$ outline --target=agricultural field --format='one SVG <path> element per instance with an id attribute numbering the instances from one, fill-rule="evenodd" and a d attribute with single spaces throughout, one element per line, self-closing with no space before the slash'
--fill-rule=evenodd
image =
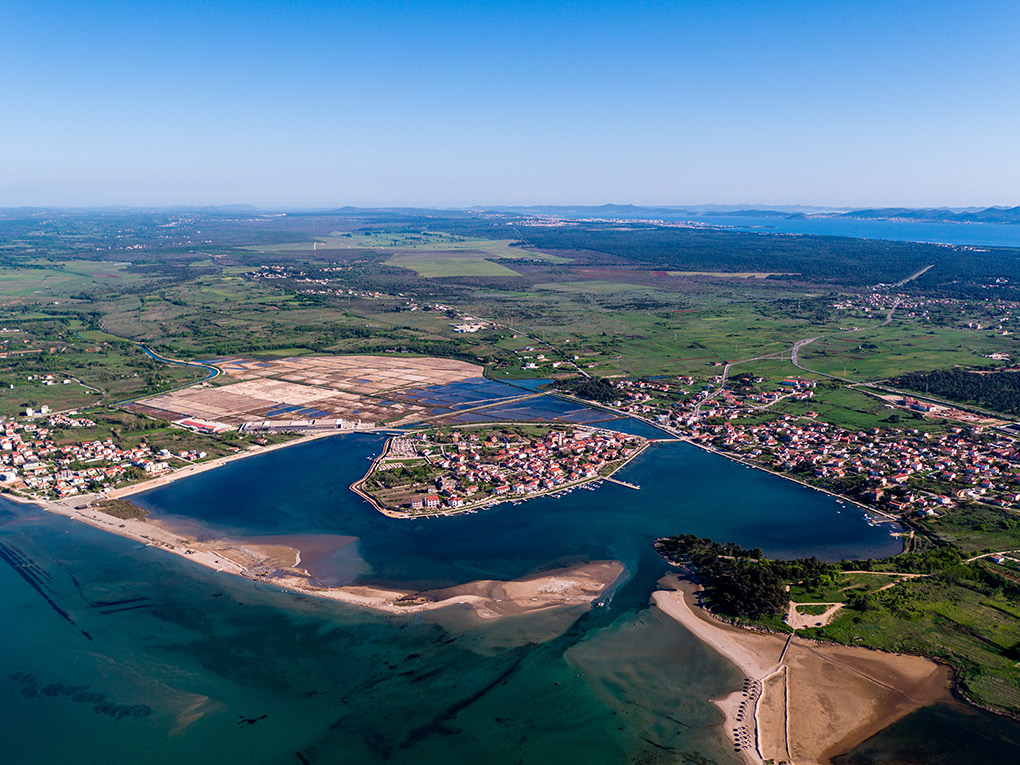
<path id="1" fill-rule="evenodd" d="M 799 354 L 805 368 L 855 381 L 881 380 L 906 371 L 988 363 L 985 354 L 1017 352 L 1015 337 L 966 327 L 999 315 L 971 301 L 966 314 L 940 302 L 928 311 L 902 311 L 884 328 L 877 314 L 833 310 L 841 295 L 858 290 L 859 264 L 846 271 L 843 255 L 905 273 L 934 254 L 952 259 L 945 249 L 827 241 L 824 260 L 809 261 L 810 240 L 772 241 L 775 265 L 765 265 L 763 236 L 668 230 L 637 224 L 622 230 L 596 223 L 547 230 L 504 216 L 432 216 L 364 211 L 349 215 L 296 216 L 132 214 L 7 222 L 9 236 L 0 256 L 0 315 L 27 324 L 53 317 L 75 331 L 53 337 L 68 345 L 67 367 L 81 368 L 106 403 L 199 380 L 202 372 L 184 367 L 141 368 L 128 341 L 140 342 L 171 358 L 204 359 L 242 356 L 273 358 L 354 354 L 433 355 L 482 364 L 490 377 L 507 380 L 573 374 L 574 364 L 587 374 L 612 378 L 687 374 L 710 381 L 725 362 L 788 352 L 795 340 L 822 335 Z M 818 416 L 846 426 L 884 426 L 890 414 L 883 403 L 860 392 L 821 388 L 810 407 L 783 401 L 774 411 Z M 779 358 L 743 362 L 732 370 L 778 379 L 791 374 L 810 375 Z M 453 332 L 462 315 L 496 323 L 470 335 Z M 839 333 L 848 326 L 867 327 L 858 333 Z M 83 343 L 102 349 L 84 355 Z"/>

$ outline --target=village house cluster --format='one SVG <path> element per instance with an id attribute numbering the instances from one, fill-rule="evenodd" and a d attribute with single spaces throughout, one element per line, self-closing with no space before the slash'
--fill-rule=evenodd
<path id="1" fill-rule="evenodd" d="M 553 490 L 601 476 L 607 468 L 634 455 L 644 442 L 641 438 L 612 432 L 580 430 L 571 431 L 553 430 L 542 436 L 525 436 L 494 433 L 484 439 L 476 433 L 463 434 L 455 429 L 448 444 L 437 443 L 434 436 L 422 434 L 415 439 L 416 451 L 442 472 L 435 479 L 430 493 L 427 486 L 413 486 L 409 504 L 410 509 L 455 509 L 503 497 L 518 498 Z"/>
<path id="2" fill-rule="evenodd" d="M 52 438 L 52 430 L 67 428 L 87 429 L 95 427 L 96 423 L 83 417 L 61 414 L 51 416 L 44 425 L 31 422 L 5 421 L 0 424 L 0 482 L 7 488 L 21 491 L 39 498 L 66 497 L 110 487 L 135 475 L 147 477 L 163 474 L 171 469 L 165 458 L 172 456 L 165 450 L 157 455 L 146 444 L 130 450 L 122 448 L 109 439 L 58 445 Z M 177 456 L 198 459 L 200 453 Z"/>
<path id="3" fill-rule="evenodd" d="M 937 514 L 937 509 L 952 507 L 959 501 L 975 501 L 1001 507 L 1020 506 L 1020 454 L 1013 440 L 996 434 L 980 434 L 970 429 L 954 428 L 942 435 L 899 429 L 854 431 L 815 421 L 805 421 L 786 416 L 768 423 L 745 425 L 729 423 L 707 427 L 694 438 L 782 472 L 824 479 L 871 504 L 902 513 L 914 511 L 929 516 Z"/>
<path id="4" fill-rule="evenodd" d="M 765 423 L 742 423 L 782 399 L 811 400 L 816 382 L 795 377 L 779 380 L 777 390 L 764 392 L 718 389 L 719 382 L 699 383 L 689 376 L 665 380 L 616 382 L 615 386 L 625 395 L 615 405 L 623 411 L 661 426 L 694 442 L 729 453 L 770 470 L 821 483 L 865 503 L 895 513 L 916 513 L 930 517 L 961 502 L 973 501 L 999 507 L 1020 508 L 1020 452 L 1015 441 L 998 432 L 984 432 L 980 428 L 956 427 L 941 435 L 910 429 L 871 429 L 855 431 L 812 419 L 818 415 L 810 411 L 804 416 L 784 415 Z M 933 405 L 908 396 L 896 402 L 904 408 L 923 413 L 933 410 Z"/>
<path id="5" fill-rule="evenodd" d="M 705 417 L 734 420 L 761 412 L 781 400 L 807 401 L 813 398 L 816 381 L 794 377 L 781 379 L 776 390 L 760 391 L 725 388 L 720 390 L 721 378 L 717 377 L 708 382 L 699 382 L 689 376 L 679 376 L 674 378 L 643 381 L 618 381 L 613 384 L 622 394 L 621 399 L 612 402 L 614 407 L 633 416 L 667 427 L 684 430 L 699 425 Z M 750 378 L 754 384 L 764 383 L 764 378 Z"/>
<path id="6" fill-rule="evenodd" d="M 1008 335 L 1020 320 L 1020 303 L 1002 299 L 992 299 L 977 301 L 952 298 L 942 298 L 875 291 L 859 295 L 843 297 L 831 305 L 837 310 L 865 314 L 881 315 L 895 306 L 899 314 L 944 324 L 948 323 L 974 330 L 986 330 L 1002 335 Z"/>
<path id="7" fill-rule="evenodd" d="M 285 266 L 273 265 L 262 265 L 257 271 L 245 274 L 245 278 L 253 280 L 285 280 L 299 284 L 305 284 L 314 286 L 294 289 L 298 294 L 330 295 L 376 299 L 390 296 L 380 292 L 359 290 L 337 286 L 335 277 L 327 276 L 323 277 L 310 275 L 304 271 Z M 350 267 L 329 267 L 320 269 L 324 273 L 350 270 Z"/>

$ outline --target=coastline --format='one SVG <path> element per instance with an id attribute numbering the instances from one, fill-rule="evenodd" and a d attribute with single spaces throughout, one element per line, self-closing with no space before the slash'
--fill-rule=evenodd
<path id="1" fill-rule="evenodd" d="M 791 481 L 807 488 L 818 491 L 853 505 L 869 514 L 876 514 L 883 517 L 884 522 L 901 523 L 900 519 L 894 516 L 870 506 L 864 504 L 850 497 L 806 482 L 793 476 L 783 473 L 771 470 L 763 466 L 687 437 L 679 439 L 698 448 L 776 477 Z"/>
<path id="2" fill-rule="evenodd" d="M 119 519 L 92 508 L 88 503 L 101 500 L 103 495 L 79 495 L 59 501 L 34 501 L 21 497 L 8 498 L 52 512 L 151 547 L 156 547 L 214 571 L 229 574 L 292 592 L 391 614 L 421 613 L 459 606 L 469 608 L 475 617 L 484 620 L 576 607 L 590 607 L 610 592 L 625 573 L 624 565 L 617 561 L 595 561 L 573 565 L 511 580 L 479 580 L 446 588 L 419 591 L 355 585 L 326 587 L 301 567 L 301 550 L 286 544 L 224 539 L 198 540 L 157 519 Z"/>
<path id="3" fill-rule="evenodd" d="M 663 588 L 652 594 L 655 605 L 740 669 L 745 676 L 744 688 L 714 702 L 723 713 L 725 733 L 745 762 L 759 765 L 767 760 L 823 763 L 845 752 L 920 707 L 953 700 L 950 669 L 930 659 L 812 641 L 801 638 L 753 631 L 720 622 L 698 604 L 699 587 L 670 574 L 659 583 Z"/>

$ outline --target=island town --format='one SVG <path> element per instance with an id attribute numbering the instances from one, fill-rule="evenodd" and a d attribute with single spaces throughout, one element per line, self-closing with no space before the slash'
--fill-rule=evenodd
<path id="1" fill-rule="evenodd" d="M 373 464 L 367 475 L 351 487 L 383 513 L 404 517 L 469 511 L 504 501 L 524 499 L 565 490 L 610 477 L 648 446 L 645 438 L 606 430 L 555 425 L 511 425 L 503 426 L 444 428 L 391 437 L 382 455 Z"/>

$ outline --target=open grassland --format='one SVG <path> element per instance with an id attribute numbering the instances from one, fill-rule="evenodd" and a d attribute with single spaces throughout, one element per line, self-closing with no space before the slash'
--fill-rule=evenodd
<path id="1" fill-rule="evenodd" d="M 871 595 L 868 608 L 862 611 L 844 611 L 826 627 L 808 631 L 847 645 L 863 645 L 881 650 L 919 654 L 942 659 L 956 667 L 960 684 L 969 697 L 985 705 L 1010 710 L 1020 709 L 1020 673 L 1017 668 L 1017 647 L 1020 643 L 1020 615 L 1015 588 L 1005 584 L 1006 590 L 982 580 L 971 572 L 964 570 L 955 575 L 907 580 L 884 592 Z"/>
<path id="2" fill-rule="evenodd" d="M 983 355 L 998 351 L 1013 354 L 1020 352 L 1020 344 L 1014 336 L 995 335 L 989 332 L 925 325 L 913 319 L 894 320 L 891 325 L 875 330 L 850 333 L 823 338 L 803 348 L 800 355 L 801 364 L 811 369 L 859 381 L 884 379 L 908 372 L 945 368 L 955 365 L 982 365 L 990 363 Z"/>
<path id="3" fill-rule="evenodd" d="M 436 232 L 411 233 L 403 232 L 357 233 L 335 232 L 329 235 L 311 238 L 307 241 L 281 244 L 250 246 L 245 249 L 250 251 L 267 253 L 312 252 L 319 250 L 340 250 L 345 249 L 408 253 L 424 255 L 430 253 L 460 253 L 483 258 L 538 261 L 549 263 L 568 263 L 569 259 L 561 256 L 515 246 L 515 240 L 468 237 Z"/>
<path id="4" fill-rule="evenodd" d="M 346 241 L 355 248 L 424 252 L 463 252 L 495 259 L 536 260 L 548 263 L 570 263 L 569 258 L 514 246 L 514 240 L 465 237 L 434 232 L 423 234 L 391 233 L 367 234 L 352 234 Z"/>
<path id="5" fill-rule="evenodd" d="M 798 584 L 791 585 L 790 598 L 793 602 L 803 603 L 815 602 L 820 603 L 832 603 L 843 602 L 853 593 L 875 592 L 898 580 L 884 573 L 860 572 L 862 573 L 842 573 L 838 575 L 836 583 L 828 583 L 822 588 L 810 589 Z"/>
<path id="6" fill-rule="evenodd" d="M 78 328 L 86 325 L 71 313 L 32 318 L 0 308 L 0 322 L 5 330 L 0 336 L 0 414 L 10 415 L 47 406 L 54 411 L 86 408 L 188 384 L 205 376 L 205 372 L 193 367 L 166 364 L 151 358 L 135 345 L 100 330 Z"/>
<path id="7" fill-rule="evenodd" d="M 724 278 L 740 278 L 745 279 L 750 278 L 763 279 L 773 276 L 795 276 L 798 274 L 790 273 L 768 272 L 738 272 L 716 271 L 667 271 L 666 275 L 679 277 L 688 276 L 704 276 Z"/>
<path id="8" fill-rule="evenodd" d="M 958 506 L 950 509 L 939 519 L 925 521 L 923 526 L 928 532 L 949 542 L 960 548 L 964 553 L 972 554 L 987 550 L 1020 549 L 1020 514 L 1013 510 L 1006 510 L 976 502 L 961 502 Z"/>
<path id="9" fill-rule="evenodd" d="M 540 284 L 535 285 L 534 290 L 539 291 L 550 291 L 560 293 L 611 295 L 623 293 L 643 292 L 656 295 L 659 291 L 646 285 L 623 282 L 591 280 L 589 281 L 570 281 Z"/>
<path id="10" fill-rule="evenodd" d="M 94 291 L 136 282 L 139 278 L 129 271 L 130 262 L 68 260 L 64 261 L 34 261 L 18 267 L 0 267 L 0 298 L 21 298 L 68 297 L 75 294 Z"/>
<path id="11" fill-rule="evenodd" d="M 22 322 L 45 316 L 42 285 L 80 297 L 60 299 L 59 311 L 81 316 L 78 341 L 115 344 L 117 336 L 140 341 L 169 356 L 191 358 L 256 353 L 274 357 L 346 353 L 402 353 L 449 356 L 482 362 L 497 379 L 559 374 L 572 362 L 595 376 L 692 375 L 705 379 L 718 375 L 721 362 L 787 352 L 795 340 L 881 321 L 875 315 L 853 317 L 832 308 L 836 294 L 820 297 L 830 288 L 764 276 L 797 271 L 753 264 L 693 263 L 689 250 L 669 269 L 672 247 L 615 251 L 616 244 L 706 240 L 706 235 L 651 231 L 547 232 L 502 222 L 452 221 L 441 231 L 426 230 L 421 218 L 401 222 L 399 214 L 387 214 L 387 222 L 316 216 L 242 222 L 218 221 L 133 229 L 120 220 L 50 237 L 53 252 L 79 247 L 112 252 L 96 260 L 67 257 L 39 258 L 36 246 L 22 274 L 9 273 Z M 1014 350 L 1014 337 L 924 323 L 900 311 L 891 326 L 825 338 L 803 348 L 800 359 L 811 368 L 856 379 L 881 379 L 908 369 L 934 368 L 953 363 L 986 363 L 981 353 Z M 881 424 L 890 416 L 883 404 L 862 394 L 834 388 L 806 404 L 782 403 L 775 411 L 801 414 L 813 409 L 823 418 L 852 428 Z M 733 373 L 749 372 L 771 378 L 805 374 L 783 360 L 762 360 L 734 366 Z M 307 272 L 313 279 L 298 281 L 251 279 L 267 263 Z M 456 335 L 451 327 L 464 313 L 495 321 L 499 326 L 471 335 Z M 545 354 L 545 362 L 530 356 L 539 369 L 523 370 L 528 345 Z M 758 248 L 763 238 L 722 237 L 731 247 L 746 241 Z M 531 247 L 555 239 L 555 256 Z M 16 250 L 31 239 L 21 233 L 11 240 Z M 438 303 L 450 311 L 410 310 Z M 179 251 L 154 242 L 184 242 Z M 318 289 L 321 276 L 336 290 Z M 118 384 L 127 389 L 133 370 Z"/>
<path id="12" fill-rule="evenodd" d="M 939 432 L 945 429 L 940 421 L 928 421 L 918 414 L 891 407 L 879 398 L 838 383 L 823 383 L 814 389 L 814 398 L 808 401 L 783 400 L 771 408 L 778 413 L 804 415 L 809 412 L 814 412 L 819 420 L 854 430 L 863 430 L 878 427 L 905 427 L 927 432 Z"/>

